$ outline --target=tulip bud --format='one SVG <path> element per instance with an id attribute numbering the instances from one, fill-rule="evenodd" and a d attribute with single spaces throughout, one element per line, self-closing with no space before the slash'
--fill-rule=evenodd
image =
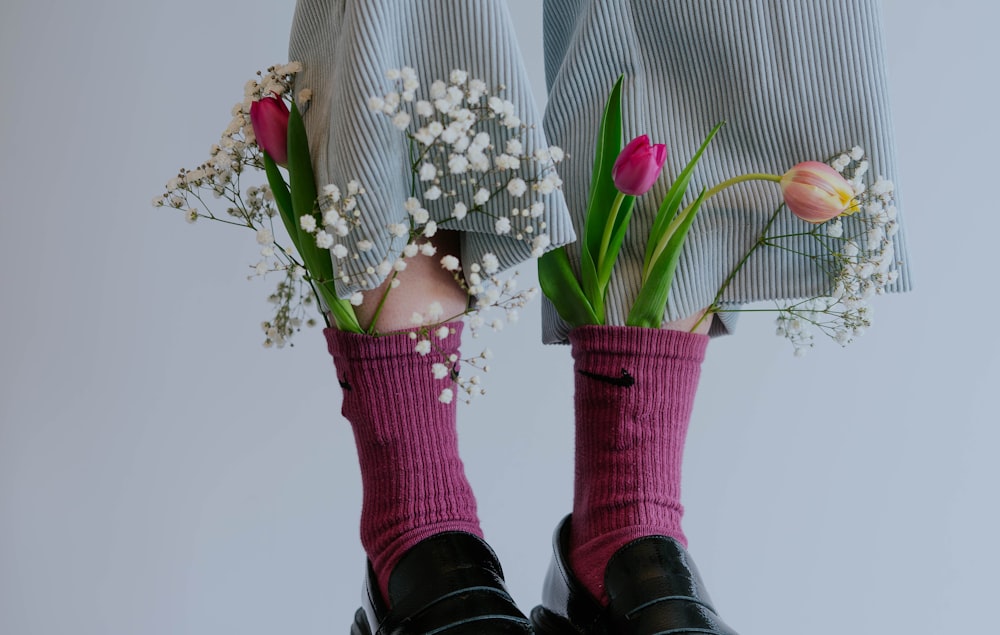
<path id="1" fill-rule="evenodd" d="M 653 185 L 660 175 L 667 156 L 666 146 L 662 144 L 651 145 L 648 135 L 641 135 L 633 140 L 624 148 L 613 166 L 612 175 L 616 188 L 624 194 L 639 196 L 646 193 Z"/>
<path id="2" fill-rule="evenodd" d="M 268 96 L 252 103 L 250 109 L 250 118 L 258 146 L 263 150 L 278 164 L 284 166 L 288 161 L 287 138 L 289 115 L 288 107 L 282 99 L 272 96 Z"/>
<path id="3" fill-rule="evenodd" d="M 821 223 L 843 214 L 856 212 L 858 208 L 854 195 L 854 189 L 846 179 L 832 167 L 823 163 L 810 161 L 797 164 L 782 176 L 780 183 L 785 203 L 792 213 L 809 223 Z"/>

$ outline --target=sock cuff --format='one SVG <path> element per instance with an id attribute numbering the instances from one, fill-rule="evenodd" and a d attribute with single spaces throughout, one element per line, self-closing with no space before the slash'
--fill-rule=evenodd
<path id="1" fill-rule="evenodd" d="M 574 328 L 569 334 L 573 358 L 578 361 L 590 355 L 641 356 L 648 358 L 659 358 L 683 360 L 701 363 L 704 359 L 710 337 L 705 335 L 674 330 L 624 326 L 587 325 Z"/>
<path id="2" fill-rule="evenodd" d="M 340 358 L 353 361 L 370 361 L 386 359 L 397 359 L 414 356 L 423 356 L 415 349 L 419 339 L 412 338 L 411 333 L 420 333 L 418 328 L 388 335 L 378 336 L 341 331 L 335 328 L 325 328 L 323 332 L 327 342 L 329 354 L 336 359 Z M 460 321 L 454 321 L 430 328 L 428 335 L 433 349 L 447 355 L 458 350 L 461 344 L 461 339 L 464 323 Z M 439 338 L 435 332 L 441 327 L 448 327 L 450 333 L 444 338 Z"/>

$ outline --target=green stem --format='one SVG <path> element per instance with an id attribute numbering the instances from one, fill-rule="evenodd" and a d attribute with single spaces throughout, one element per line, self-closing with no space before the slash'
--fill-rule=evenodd
<path id="1" fill-rule="evenodd" d="M 649 261 L 648 269 L 643 272 L 643 280 L 648 279 L 651 270 L 675 232 L 690 212 L 692 207 L 693 203 L 677 214 L 661 237 Z M 717 185 L 706 191 L 703 203 L 713 196 L 728 188 L 743 182 L 758 180 L 763 181 L 780 182 L 782 176 L 766 173 L 750 173 L 731 178 Z"/>
<path id="2" fill-rule="evenodd" d="M 330 317 L 327 312 L 320 310 L 322 309 L 321 302 L 321 297 L 322 297 L 313 280 L 307 275 L 305 278 L 307 283 L 312 290 L 316 303 L 320 309 L 319 312 L 323 318 L 325 324 L 327 328 L 336 327 L 336 321 L 332 325 L 331 322 Z"/>
<path id="3" fill-rule="evenodd" d="M 597 271 L 601 271 L 603 263 L 606 257 L 612 235 L 621 206 L 627 195 L 620 191 L 618 191 L 605 226 L 596 263 Z"/>
<path id="4" fill-rule="evenodd" d="M 392 282 L 398 276 L 398 272 L 394 271 L 388 279 L 388 283 L 385 290 L 382 295 L 374 313 L 370 324 L 366 332 L 367 335 L 373 336 L 377 335 L 376 326 L 378 319 L 386 303 L 389 293 L 392 288 Z"/>
<path id="5" fill-rule="evenodd" d="M 721 286 L 708 309 L 704 313 L 699 320 L 695 323 L 690 332 L 694 333 L 697 329 L 708 316 L 719 311 L 719 304 L 725 291 L 735 278 L 738 273 L 757 249 L 765 244 L 767 240 L 767 233 L 777 218 L 784 205 L 782 202 L 776 209 L 768 221 L 756 242 L 744 255 L 725 280 Z"/>
<path id="6" fill-rule="evenodd" d="M 716 194 L 739 183 L 756 180 L 778 182 L 780 183 L 782 176 L 768 173 L 750 173 L 731 178 L 713 187 L 706 192 L 705 200 L 707 200 Z"/>

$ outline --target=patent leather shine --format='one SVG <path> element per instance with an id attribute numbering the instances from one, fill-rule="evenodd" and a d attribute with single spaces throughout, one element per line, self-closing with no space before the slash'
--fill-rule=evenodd
<path id="1" fill-rule="evenodd" d="M 446 532 L 420 542 L 404 555 L 391 573 L 388 586 L 389 599 L 388 606 L 382 597 L 369 562 L 362 607 L 356 614 L 350 635 L 427 635 L 441 633 L 445 635 L 499 634 L 523 634 L 531 632 L 530 622 L 517 608 L 506 589 L 501 567 L 491 548 L 476 536 L 462 532 Z"/>
<path id="2" fill-rule="evenodd" d="M 622 547 L 610 560 L 605 573 L 606 590 L 610 601 L 607 607 L 602 606 L 578 581 L 568 565 L 568 551 L 570 518 L 566 517 L 557 529 L 554 538 L 554 557 L 545 581 L 542 604 L 533 610 L 531 618 L 538 635 L 653 635 L 664 634 L 737 635 L 716 613 L 695 565 L 682 545 L 674 539 L 664 536 L 650 536 L 633 541 Z"/>

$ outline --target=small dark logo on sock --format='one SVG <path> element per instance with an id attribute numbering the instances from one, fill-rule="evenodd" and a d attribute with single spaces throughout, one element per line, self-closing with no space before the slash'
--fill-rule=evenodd
<path id="1" fill-rule="evenodd" d="M 338 378 L 338 382 L 340 386 L 343 390 L 351 391 L 352 387 L 346 379 L 341 380 L 343 379 Z"/>
<path id="2" fill-rule="evenodd" d="M 582 370 L 577 371 L 582 375 L 601 382 L 616 386 L 628 388 L 635 384 L 635 380 L 628 371 L 623 368 L 619 377 L 602 375 Z"/>

